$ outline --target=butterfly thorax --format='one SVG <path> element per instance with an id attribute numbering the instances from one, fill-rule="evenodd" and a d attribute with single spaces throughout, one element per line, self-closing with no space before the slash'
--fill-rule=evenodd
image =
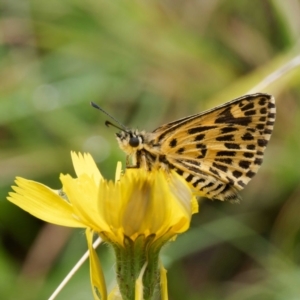
<path id="1" fill-rule="evenodd" d="M 128 131 L 123 131 L 116 134 L 117 141 L 120 147 L 127 155 L 127 167 L 142 167 L 147 170 L 151 170 L 155 167 L 160 168 L 159 157 L 160 153 L 159 149 L 160 149 L 159 145 L 153 146 L 152 133 L 147 133 L 144 131 L 139 132 L 138 130 L 126 130 Z M 132 164 L 129 166 L 129 158 L 133 159 L 132 160 Z"/>

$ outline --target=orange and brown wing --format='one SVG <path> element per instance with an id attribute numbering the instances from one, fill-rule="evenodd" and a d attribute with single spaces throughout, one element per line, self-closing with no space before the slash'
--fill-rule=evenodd
<path id="1" fill-rule="evenodd" d="M 258 93 L 244 96 L 202 113 L 191 116 L 159 127 L 152 133 L 156 134 L 154 143 L 160 145 L 160 149 L 171 166 L 198 190 L 201 195 L 214 199 L 227 200 L 238 200 L 237 190 L 242 190 L 257 172 L 262 163 L 264 152 L 271 135 L 274 125 L 276 110 L 274 97 L 267 94 Z"/>

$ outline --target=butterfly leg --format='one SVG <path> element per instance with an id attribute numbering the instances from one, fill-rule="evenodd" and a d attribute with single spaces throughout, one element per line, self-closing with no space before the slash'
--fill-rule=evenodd
<path id="1" fill-rule="evenodd" d="M 126 168 L 129 168 L 127 169 L 132 168 L 132 169 L 135 168 L 139 168 L 139 166 L 140 168 L 139 163 L 137 163 L 134 165 L 130 165 L 130 155 L 127 155 L 126 158 Z"/>
<path id="2" fill-rule="evenodd" d="M 130 163 L 130 156 L 128 155 L 126 155 L 126 167 L 128 167 Z"/>
<path id="3" fill-rule="evenodd" d="M 143 153 L 139 151 L 137 151 L 133 157 L 132 155 L 132 165 L 130 165 L 129 156 L 126 157 L 126 168 L 132 168 L 130 169 L 137 168 L 142 168 L 146 170 L 147 171 L 151 171 L 151 167 L 150 166 L 147 162 L 146 156 L 145 153 Z"/>

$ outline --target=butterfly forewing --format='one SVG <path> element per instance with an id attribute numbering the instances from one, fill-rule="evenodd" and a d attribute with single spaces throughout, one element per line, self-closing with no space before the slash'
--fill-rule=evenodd
<path id="1" fill-rule="evenodd" d="M 203 113 L 188 117 L 165 125 L 155 130 L 156 136 L 155 143 L 161 144 L 161 152 L 165 154 L 169 164 L 203 195 L 209 198 L 224 200 L 238 200 L 237 190 L 242 190 L 257 172 L 263 160 L 264 151 L 272 132 L 275 119 L 275 102 L 273 97 L 267 94 L 255 94 L 242 97 Z"/>

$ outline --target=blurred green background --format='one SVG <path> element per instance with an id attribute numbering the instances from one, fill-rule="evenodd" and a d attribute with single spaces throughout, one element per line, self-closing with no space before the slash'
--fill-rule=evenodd
<path id="1" fill-rule="evenodd" d="M 262 90 L 255 90 L 255 85 L 275 70 L 299 54 L 300 18 L 300 0 L 279 1 L 197 0 L 184 1 L 176 0 L 148 1 L 126 0 L 51 0 L 5 0 L 0 2 L 0 165 L 1 169 L 0 206 L 0 299 L 47 299 L 87 248 L 83 230 L 73 230 L 43 223 L 7 201 L 6 197 L 16 175 L 41 182 L 53 188 L 60 188 L 59 173 L 74 174 L 70 158 L 70 151 L 88 151 L 93 155 L 105 177 L 113 178 L 117 160 L 125 161 L 125 156 L 119 148 L 114 136 L 115 130 L 106 128 L 104 122 L 108 117 L 90 107 L 89 101 L 96 102 L 127 126 L 150 131 L 162 124 L 212 107 L 252 91 L 272 93 L 277 99 L 277 119 L 273 136 L 266 151 L 264 163 L 258 174 L 242 192 L 243 202 L 239 205 L 201 199 L 200 213 L 194 216 L 190 230 L 164 249 L 163 262 L 168 270 L 170 300 L 193 299 L 218 300 L 267 299 L 300 300 L 300 69 L 296 68 Z M 56 299 L 92 299 L 87 262 Z M 114 264 L 111 250 L 103 244 L 98 250 L 110 289 L 114 285 Z"/>

